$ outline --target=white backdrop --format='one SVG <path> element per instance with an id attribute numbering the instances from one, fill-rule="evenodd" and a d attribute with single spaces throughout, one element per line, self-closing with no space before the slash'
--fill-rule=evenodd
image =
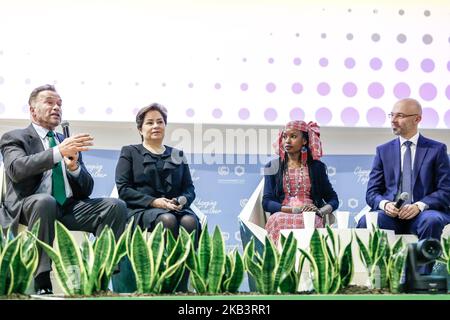
<path id="1" fill-rule="evenodd" d="M 397 99 L 408 96 L 417 98 L 423 102 L 424 114 L 423 128 L 450 128 L 450 3 L 446 1 L 358 1 L 293 1 L 281 0 L 253 1 L 247 0 L 218 1 L 70 0 L 0 0 L 0 117 L 6 119 L 28 119 L 27 98 L 33 88 L 45 83 L 54 83 L 62 95 L 65 118 L 69 120 L 98 121 L 133 121 L 137 109 L 154 101 L 168 106 L 170 122 L 251 125 L 280 125 L 293 118 L 318 121 L 322 126 L 387 127 L 389 123 L 386 114 Z"/>

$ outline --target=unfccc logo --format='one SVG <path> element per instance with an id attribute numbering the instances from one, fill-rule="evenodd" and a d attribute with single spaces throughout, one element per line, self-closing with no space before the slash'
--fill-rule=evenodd
<path id="1" fill-rule="evenodd" d="M 245 172 L 245 168 L 242 166 L 237 166 L 234 168 L 234 172 L 236 176 L 242 176 Z"/>
<path id="2" fill-rule="evenodd" d="M 355 209 L 358 205 L 359 201 L 358 200 L 354 198 L 350 198 L 348 201 L 348 207 L 353 208 L 351 209 Z"/>
<path id="3" fill-rule="evenodd" d="M 333 177 L 331 176 L 335 176 L 336 172 L 336 168 L 331 166 L 329 166 L 327 170 L 328 170 L 328 176 Z"/>
<path id="4" fill-rule="evenodd" d="M 222 176 L 228 175 L 230 171 L 228 167 L 226 166 L 219 166 L 218 169 L 218 174 Z"/>

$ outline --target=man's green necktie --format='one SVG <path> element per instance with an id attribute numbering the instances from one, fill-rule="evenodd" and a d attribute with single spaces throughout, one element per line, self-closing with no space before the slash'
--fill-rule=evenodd
<path id="1" fill-rule="evenodd" d="M 62 206 L 66 200 L 66 196 L 64 180 L 63 173 L 60 161 L 52 168 L 52 194 L 56 200 Z M 47 135 L 49 139 L 49 144 L 50 148 L 54 147 L 57 145 L 55 140 L 53 131 L 48 131 Z"/>

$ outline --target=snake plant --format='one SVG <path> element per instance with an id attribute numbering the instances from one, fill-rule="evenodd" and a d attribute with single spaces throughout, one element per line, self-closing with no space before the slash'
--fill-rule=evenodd
<path id="1" fill-rule="evenodd" d="M 137 293 L 150 293 L 173 292 L 181 280 L 185 267 L 185 262 L 190 253 L 191 243 L 191 238 L 183 228 L 180 228 L 180 235 L 176 241 L 171 232 L 165 229 L 160 222 L 148 236 L 148 231 L 142 231 L 139 226 L 131 233 L 131 222 L 125 233 L 127 251 L 136 279 Z"/>
<path id="2" fill-rule="evenodd" d="M 273 294 L 279 292 L 296 292 L 298 285 L 298 277 L 294 270 L 297 247 L 297 241 L 291 232 L 286 240 L 282 239 L 282 249 L 280 254 L 270 239 L 266 236 L 264 249 L 262 258 L 255 250 L 255 243 L 253 238 L 247 245 L 244 252 L 244 262 L 246 269 L 256 282 L 256 288 L 258 292 L 265 294 Z"/>
<path id="3" fill-rule="evenodd" d="M 450 236 L 446 238 L 442 237 L 441 240 L 442 249 L 443 251 L 441 256 L 438 260 L 446 265 L 446 269 L 449 277 L 450 277 Z"/>
<path id="4" fill-rule="evenodd" d="M 34 273 L 38 265 L 38 252 L 35 239 L 39 229 L 39 220 L 33 227 L 31 232 L 22 232 L 15 237 L 9 229 L 5 235 L 0 227 L 0 296 L 5 295 L 9 295 L 13 293 L 25 294 L 31 282 Z"/>
<path id="5" fill-rule="evenodd" d="M 126 254 L 125 241 L 125 233 L 121 236 L 116 244 L 115 238 L 112 231 L 109 227 L 105 227 L 93 244 L 85 237 L 80 248 L 77 244 L 73 236 L 67 228 L 57 220 L 55 223 L 55 233 L 54 248 L 36 238 L 39 244 L 48 255 L 54 264 L 56 277 L 65 295 L 90 295 L 96 292 L 107 290 L 109 282 L 115 267 L 121 258 Z"/>
<path id="6" fill-rule="evenodd" d="M 352 241 L 349 242 L 341 252 L 341 245 L 340 238 L 334 236 L 333 232 L 329 226 L 327 226 L 327 235 L 322 235 L 316 230 L 314 230 L 309 247 L 309 252 L 303 249 L 299 249 L 307 261 L 309 261 L 312 275 L 314 289 L 316 293 L 325 294 L 330 293 L 335 294 L 342 288 L 348 286 L 353 276 L 353 262 L 351 248 Z"/>
<path id="7" fill-rule="evenodd" d="M 407 254 L 406 247 L 403 243 L 400 237 L 395 243 L 390 252 L 388 260 L 387 275 L 389 285 L 389 289 L 391 293 L 400 293 L 400 283 L 403 272 Z"/>
<path id="8" fill-rule="evenodd" d="M 243 279 L 244 267 L 241 255 L 235 250 L 230 253 L 226 254 L 224 240 L 220 228 L 216 226 L 212 237 L 209 235 L 207 226 L 206 225 L 200 236 L 198 249 L 195 253 L 192 242 L 191 253 L 185 262 L 191 273 L 190 277 L 192 285 L 196 292 L 200 294 L 204 293 L 237 292 Z"/>
<path id="9" fill-rule="evenodd" d="M 356 234 L 356 239 L 360 250 L 359 253 L 362 261 L 367 270 L 371 287 L 374 288 L 378 287 L 385 288 L 388 286 L 387 269 L 388 265 L 388 261 L 390 254 L 389 249 L 390 251 L 386 233 L 378 228 L 375 228 L 373 232 L 369 236 L 368 246 L 366 246 L 360 238 Z"/>

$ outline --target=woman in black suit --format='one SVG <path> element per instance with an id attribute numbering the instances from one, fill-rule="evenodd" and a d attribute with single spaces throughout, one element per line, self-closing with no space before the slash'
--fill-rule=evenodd
<path id="1" fill-rule="evenodd" d="M 186 158 L 182 151 L 162 144 L 163 142 L 167 120 L 167 111 L 165 107 L 156 103 L 154 103 L 141 109 L 136 116 L 136 124 L 142 139 L 142 144 L 123 146 L 116 169 L 116 183 L 120 199 L 124 200 L 129 210 L 129 218 L 134 217 L 134 226 L 139 225 L 141 228 L 151 230 L 160 222 L 176 236 L 179 232 L 179 227 L 183 226 L 189 233 L 195 230 L 199 231 L 200 226 L 198 218 L 189 207 L 195 198 L 194 188 Z"/>

